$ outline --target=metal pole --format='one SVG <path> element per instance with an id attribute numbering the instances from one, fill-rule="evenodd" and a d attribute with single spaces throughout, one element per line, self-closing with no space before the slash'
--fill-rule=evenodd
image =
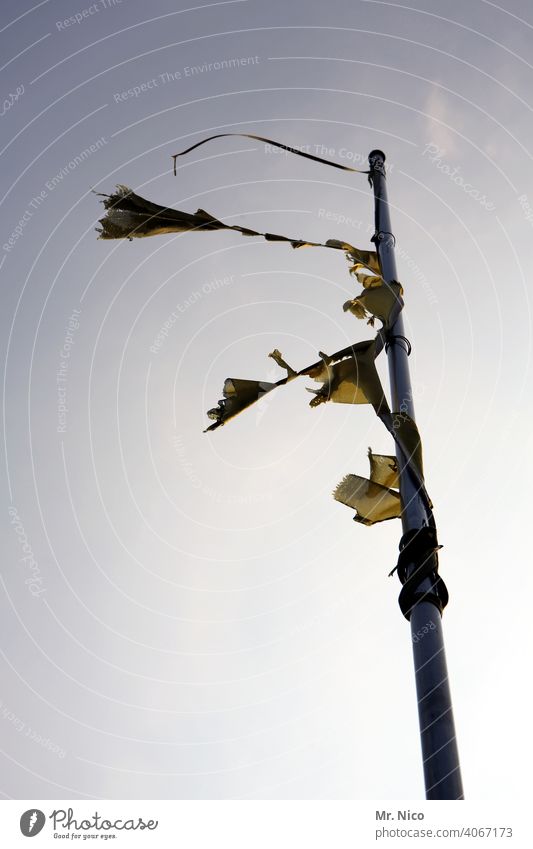
<path id="1" fill-rule="evenodd" d="M 418 589 L 428 595 L 417 600 L 410 613 L 410 618 L 424 775 L 427 799 L 463 799 L 463 792 L 442 631 L 441 612 L 435 601 L 436 576 L 423 579 Z M 385 153 L 374 149 L 369 156 L 375 206 L 375 242 L 385 283 L 398 280 L 394 253 L 395 240 L 392 232 L 386 184 Z M 415 418 L 408 359 L 409 346 L 405 337 L 402 312 L 388 333 L 388 358 L 392 411 L 406 413 L 414 422 Z M 419 494 L 417 483 L 409 473 L 403 454 L 396 448 L 400 477 L 400 492 L 402 504 L 402 523 L 404 535 L 428 526 L 429 519 L 424 502 Z M 419 564 L 413 562 L 406 568 L 404 577 L 409 579 Z"/>

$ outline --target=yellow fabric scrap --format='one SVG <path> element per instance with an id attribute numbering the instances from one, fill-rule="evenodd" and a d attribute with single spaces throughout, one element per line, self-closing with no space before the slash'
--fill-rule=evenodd
<path id="1" fill-rule="evenodd" d="M 351 474 L 346 475 L 336 488 L 333 494 L 336 500 L 357 511 L 353 521 L 368 525 L 394 518 L 401 517 L 401 505 L 400 496 L 397 490 L 399 482 L 396 458 L 388 455 L 373 454 L 369 447 L 368 455 L 370 466 L 370 479 Z"/>
<path id="2" fill-rule="evenodd" d="M 348 243 L 333 239 L 329 239 L 324 246 L 344 250 L 348 260 L 354 263 L 351 269 L 351 273 L 356 273 L 359 269 L 366 268 L 373 272 L 374 274 L 381 275 L 381 269 L 377 252 L 359 249 Z"/>
<path id="3" fill-rule="evenodd" d="M 207 430 L 212 430 L 234 417 L 261 398 L 267 393 L 276 388 L 277 384 L 267 382 L 233 378 L 229 378 L 224 381 L 223 394 L 223 399 L 218 402 L 218 406 L 207 412 L 208 417 L 215 420 L 215 424 L 211 425 Z"/>
<path id="4" fill-rule="evenodd" d="M 344 303 L 343 310 L 350 312 L 360 319 L 370 317 L 369 322 L 373 326 L 375 317 L 379 319 L 385 327 L 389 327 L 392 319 L 396 317 L 403 304 L 401 296 L 402 289 L 399 283 L 395 282 L 387 284 L 382 281 L 380 285 L 368 287 L 357 297 Z"/>
<path id="5" fill-rule="evenodd" d="M 396 456 L 374 454 L 369 447 L 368 452 L 368 456 L 370 467 L 370 479 L 375 482 L 389 488 L 399 489 L 399 474 Z"/>
<path id="6" fill-rule="evenodd" d="M 332 364 L 326 356 L 322 355 L 323 361 L 320 365 L 305 372 L 316 381 L 324 383 L 320 390 L 308 390 L 314 392 L 316 397 L 310 402 L 310 406 L 314 407 L 327 401 L 338 403 L 361 404 L 371 404 L 377 412 L 388 409 L 383 390 L 375 365 L 375 340 L 358 343 L 353 346 L 351 355 Z"/>
<path id="7" fill-rule="evenodd" d="M 401 513 L 400 493 L 360 476 L 349 474 L 339 483 L 333 494 L 336 500 L 348 506 L 357 512 L 353 520 L 366 525 L 372 525 L 378 522 L 400 517 Z"/>

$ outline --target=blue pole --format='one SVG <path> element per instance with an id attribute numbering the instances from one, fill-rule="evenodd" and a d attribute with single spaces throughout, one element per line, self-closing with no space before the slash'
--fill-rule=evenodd
<path id="1" fill-rule="evenodd" d="M 410 621 L 413 651 L 426 798 L 433 800 L 464 799 L 443 638 L 441 610 L 442 606 L 439 601 L 436 553 L 431 553 L 435 569 L 431 575 L 421 580 L 413 606 L 405 614 Z M 373 187 L 375 208 L 375 242 L 385 282 L 398 281 L 394 251 L 395 240 L 392 233 L 386 183 L 385 154 L 375 149 L 369 154 L 370 176 Z M 393 412 L 406 412 L 414 422 L 415 417 L 408 359 L 409 345 L 405 337 L 403 317 L 401 312 L 387 335 L 388 339 L 387 352 Z M 401 451 L 397 447 L 402 513 L 403 537 L 399 547 L 407 549 L 407 544 L 422 528 L 429 532 L 430 518 L 416 482 L 410 474 Z M 408 559 L 402 570 L 398 569 L 400 578 L 404 584 L 420 566 L 413 552 L 413 561 Z"/>

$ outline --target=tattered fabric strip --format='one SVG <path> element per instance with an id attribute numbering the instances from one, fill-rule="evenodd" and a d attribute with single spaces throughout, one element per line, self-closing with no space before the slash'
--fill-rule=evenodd
<path id="1" fill-rule="evenodd" d="M 280 384 L 261 381 L 231 378 L 227 378 L 224 383 L 223 392 L 223 399 L 218 402 L 218 407 L 208 411 L 208 418 L 214 418 L 216 423 L 210 426 L 205 432 L 212 430 L 221 425 L 261 398 Z"/>
<path id="2" fill-rule="evenodd" d="M 370 476 L 371 480 L 385 487 L 395 489 L 399 489 L 399 473 L 397 460 L 395 456 L 388 455 L 376 454 L 369 447 L 368 452 L 368 457 L 370 468 Z"/>
<path id="3" fill-rule="evenodd" d="M 375 339 L 357 343 L 329 356 L 319 351 L 321 360 L 299 371 L 292 369 L 277 349 L 268 355 L 287 371 L 287 376 L 274 383 L 233 378 L 226 379 L 223 390 L 223 397 L 215 408 L 209 410 L 207 415 L 215 421 L 204 432 L 215 430 L 259 400 L 267 393 L 301 376 L 307 376 L 323 384 L 319 390 L 311 390 L 315 396 L 309 405 L 315 407 L 324 402 L 331 401 L 336 403 L 371 404 L 399 448 L 403 461 L 401 465 L 408 470 L 424 503 L 429 522 L 433 525 L 432 503 L 425 486 L 423 471 L 421 440 L 416 424 L 408 415 L 402 412 L 391 413 L 374 362 L 378 350 L 381 350 L 383 335 L 379 332 Z M 371 460 L 371 481 L 387 490 L 398 485 L 398 468 L 395 460 L 384 455 L 373 455 L 368 457 L 386 457 L 390 472 L 383 466 L 383 461 Z"/>
<path id="4" fill-rule="evenodd" d="M 282 235 L 260 232 L 236 225 L 227 225 L 201 208 L 194 213 L 189 213 L 156 204 L 143 198 L 124 185 L 117 185 L 115 193 L 109 195 L 98 193 L 104 198 L 103 203 L 106 209 L 106 215 L 99 221 L 101 228 L 97 230 L 100 239 L 140 238 L 172 233 L 199 231 L 232 230 L 246 236 L 259 236 L 270 242 L 289 242 L 293 248 L 311 247 L 315 246 L 344 251 L 348 260 L 371 271 L 380 273 L 379 260 L 376 252 L 359 249 L 347 243 L 333 239 L 320 243 L 287 237 Z"/>
<path id="5" fill-rule="evenodd" d="M 403 464 L 411 475 L 425 506 L 430 523 L 433 523 L 432 503 L 425 486 L 423 471 L 421 440 L 416 424 L 406 413 L 390 412 L 374 362 L 382 336 L 378 334 L 375 339 L 355 344 L 330 356 L 320 352 L 321 360 L 299 371 L 288 365 L 277 349 L 268 355 L 287 371 L 287 376 L 274 383 L 233 378 L 226 379 L 223 390 L 223 397 L 215 408 L 208 410 L 208 416 L 215 421 L 204 432 L 215 430 L 259 400 L 267 393 L 301 376 L 307 376 L 323 384 L 319 390 L 310 390 L 315 396 L 310 403 L 311 408 L 325 402 L 360 404 L 371 404 L 399 448 L 403 459 Z M 395 478 L 380 476 L 374 470 L 374 482 L 389 489 L 397 481 L 398 469 L 394 464 Z"/>
<path id="6" fill-rule="evenodd" d="M 375 340 L 369 340 L 352 346 L 351 355 L 336 362 L 330 357 L 321 353 L 322 361 L 318 367 L 311 367 L 301 372 L 324 385 L 318 390 L 309 390 L 315 393 L 315 398 L 311 401 L 310 406 L 314 407 L 326 401 L 332 401 L 336 403 L 365 404 L 371 404 L 379 416 L 389 412 L 383 389 L 375 366 L 376 350 Z"/>
<path id="7" fill-rule="evenodd" d="M 421 438 L 416 424 L 405 412 L 393 412 L 391 416 L 392 434 L 398 444 L 401 448 L 407 463 L 414 472 L 422 482 L 424 477 Z"/>
<path id="8" fill-rule="evenodd" d="M 257 401 L 261 399 L 265 394 L 299 376 L 297 372 L 285 363 L 280 352 L 276 349 L 268 355 L 287 371 L 287 376 L 274 383 L 233 378 L 227 378 L 224 382 L 222 399 L 218 401 L 218 406 L 207 411 L 207 416 L 215 421 L 204 432 L 212 431 L 221 426 Z"/>
<path id="9" fill-rule="evenodd" d="M 373 326 L 376 318 L 380 320 L 385 328 L 391 328 L 403 306 L 403 300 L 401 296 L 402 289 L 399 283 L 395 282 L 388 284 L 383 282 L 378 286 L 373 286 L 363 291 L 359 296 L 344 303 L 343 310 L 348 311 L 360 319 L 367 319 L 367 323 Z"/>
<path id="10" fill-rule="evenodd" d="M 206 431 L 214 430 L 254 403 L 266 393 L 298 377 L 307 376 L 323 384 L 319 390 L 309 389 L 315 396 L 310 403 L 313 408 L 326 401 L 332 401 L 336 403 L 371 404 L 380 418 L 389 419 L 391 415 L 374 362 L 376 355 L 376 339 L 359 343 L 330 356 L 320 352 L 321 360 L 297 372 L 287 364 L 278 349 L 268 355 L 287 371 L 287 376 L 275 383 L 270 383 L 232 378 L 226 379 L 223 390 L 223 398 L 218 402 L 218 406 L 208 411 L 208 416 L 216 421 Z"/>
<path id="11" fill-rule="evenodd" d="M 324 245 L 326 247 L 345 251 L 347 259 L 355 263 L 350 269 L 350 273 L 358 275 L 359 269 L 368 269 L 377 275 L 381 275 L 381 268 L 378 254 L 374 251 L 370 251 L 356 248 L 350 244 L 345 242 L 333 239 L 329 239 Z"/>
<path id="12" fill-rule="evenodd" d="M 100 195 L 104 198 L 103 203 L 107 211 L 105 217 L 99 220 L 102 229 L 98 230 L 100 239 L 139 238 L 171 233 L 202 230 L 236 229 L 224 224 L 200 208 L 193 214 L 158 205 L 139 196 L 126 186 L 118 184 L 115 192 L 110 195 Z"/>
<path id="13" fill-rule="evenodd" d="M 374 482 L 369 479 L 355 475 L 349 474 L 339 483 L 333 494 L 335 499 L 355 510 L 354 521 L 369 526 L 382 521 L 401 517 L 401 503 L 399 493 L 391 489 Z"/>
<path id="14" fill-rule="evenodd" d="M 425 485 L 423 467 L 421 438 L 415 422 L 405 412 L 397 412 L 389 413 L 385 411 L 380 417 L 392 436 L 403 457 L 403 464 L 410 474 L 418 489 L 418 493 L 424 503 L 430 525 L 434 525 L 433 505 Z"/>
<path id="15" fill-rule="evenodd" d="M 396 458 L 388 455 L 373 454 L 369 447 L 368 455 L 370 467 L 370 479 L 351 474 L 345 476 L 335 489 L 333 495 L 336 500 L 357 511 L 353 520 L 366 525 L 370 525 L 383 521 L 401 516 L 401 502 L 398 490 L 399 486 L 399 479 Z"/>
<path id="16" fill-rule="evenodd" d="M 172 156 L 173 161 L 174 175 L 177 173 L 176 164 L 177 158 L 190 152 L 206 143 L 219 138 L 232 137 L 238 137 L 247 138 L 269 144 L 299 156 L 345 171 L 370 175 L 371 171 L 358 169 L 337 163 L 272 140 L 268 138 L 253 134 L 243 133 L 220 133 L 207 138 Z"/>

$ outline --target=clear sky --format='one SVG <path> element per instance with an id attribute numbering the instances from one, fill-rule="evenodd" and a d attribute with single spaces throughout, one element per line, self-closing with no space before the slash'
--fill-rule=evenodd
<path id="1" fill-rule="evenodd" d="M 192 212 L 200 206 L 224 221 L 318 241 L 336 237 L 368 249 L 374 219 L 368 180 L 235 138 L 214 142 L 182 160 L 175 179 L 169 155 L 215 132 L 250 131 L 363 168 L 371 148 L 385 149 L 400 277 L 404 287 L 417 420 L 424 440 L 426 475 L 443 546 L 439 564 L 452 596 L 443 621 L 465 789 L 469 799 L 528 798 L 531 733 L 530 637 L 531 343 L 530 276 L 533 237 L 531 5 L 525 0 L 395 3 L 378 0 L 182 2 L 11 0 L 2 3 L 2 113 L 1 342 L 3 373 L 0 789 L 6 798 L 422 798 L 423 788 L 409 627 L 397 607 L 398 580 L 386 576 L 396 561 L 400 522 L 364 528 L 330 494 L 346 472 L 367 474 L 366 448 L 391 453 L 391 440 L 369 406 L 326 405 L 310 411 L 304 381 L 294 382 L 213 434 L 202 434 L 227 376 L 275 380 L 283 375 L 267 355 L 276 346 L 297 369 L 373 332 L 341 306 L 359 290 L 341 253 L 316 249 L 301 251 L 228 232 L 188 234 L 133 241 L 98 241 L 94 229 L 103 209 L 94 193 L 124 183 L 154 201 Z"/>

